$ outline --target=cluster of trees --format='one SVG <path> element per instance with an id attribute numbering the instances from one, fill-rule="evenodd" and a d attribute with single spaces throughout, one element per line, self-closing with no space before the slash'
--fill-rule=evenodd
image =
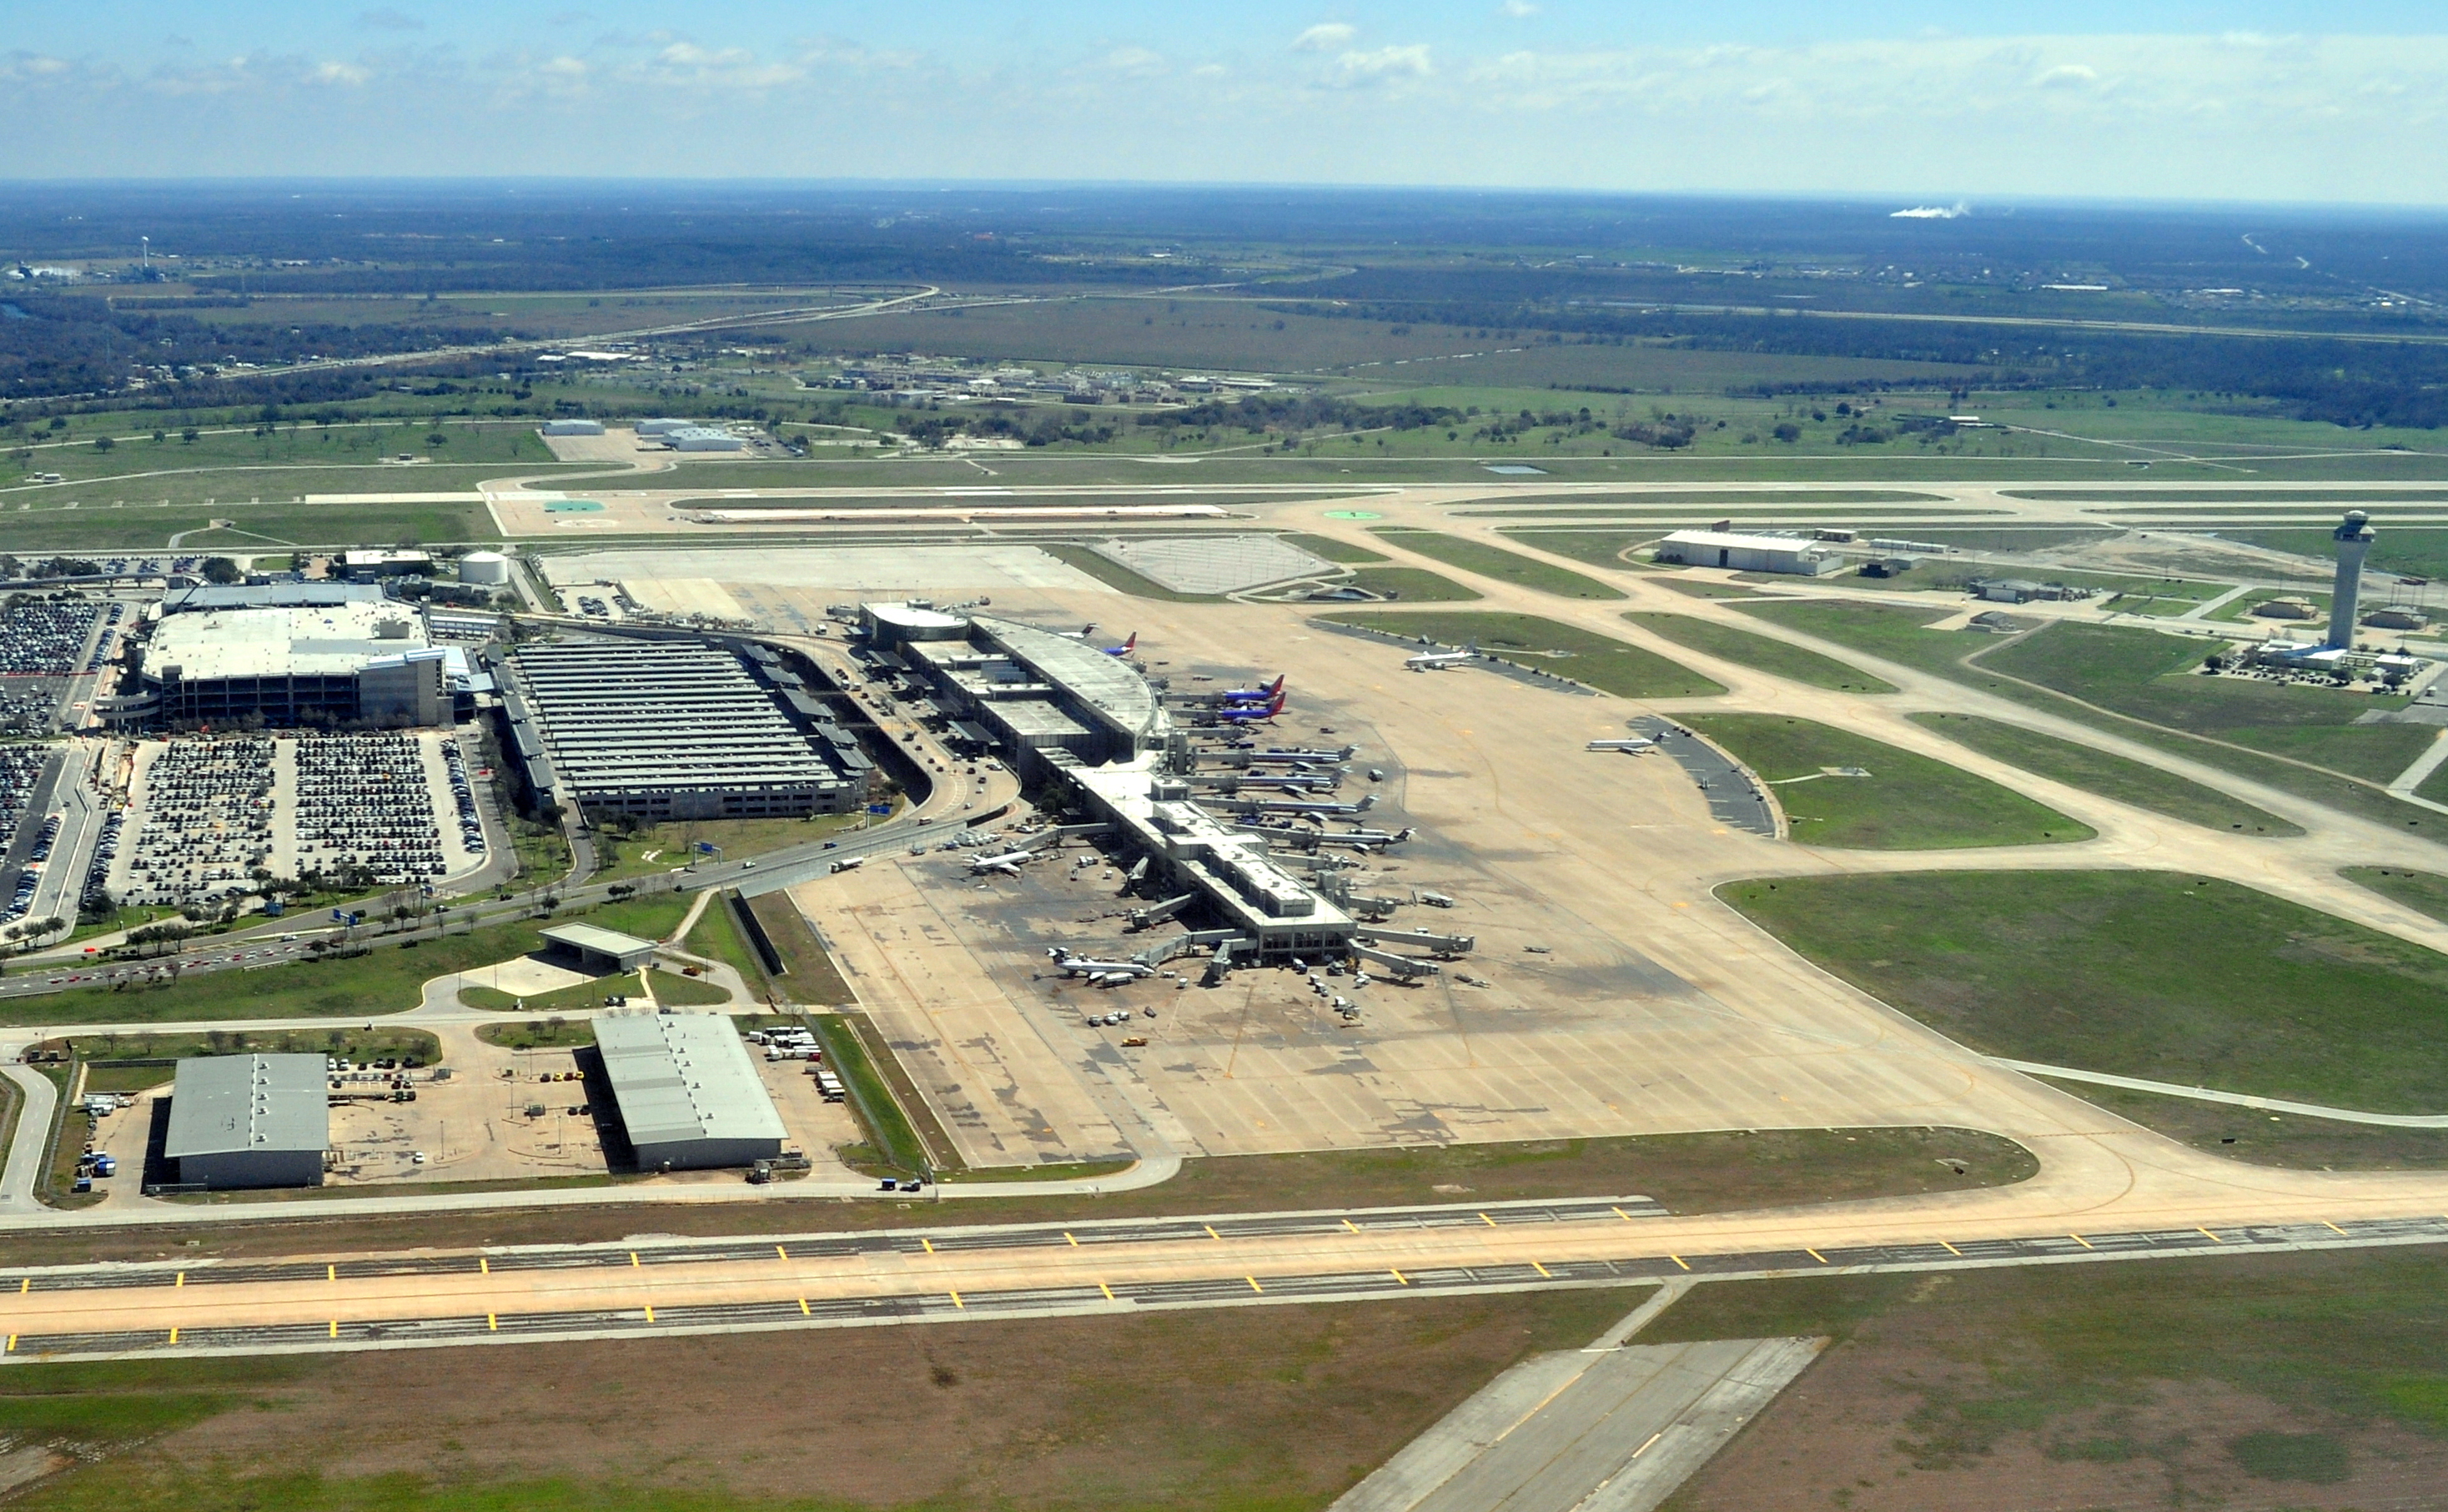
<path id="1" fill-rule="evenodd" d="M 1459 424 L 1465 412 L 1448 407 L 1409 404 L 1391 406 L 1365 405 L 1327 394 L 1257 392 L 1234 401 L 1213 400 L 1176 410 L 1139 415 L 1138 425 L 1165 431 L 1237 429 L 1252 434 L 1298 433 L 1326 430 L 1387 429 L 1408 431 Z"/>

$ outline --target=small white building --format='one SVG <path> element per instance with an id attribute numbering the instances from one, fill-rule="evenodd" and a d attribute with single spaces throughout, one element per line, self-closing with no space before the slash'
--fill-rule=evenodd
<path id="1" fill-rule="evenodd" d="M 1655 548 L 1654 559 L 1662 564 L 1726 568 L 1746 571 L 1815 576 L 1834 570 L 1840 565 L 1837 557 L 1811 538 L 1798 535 L 1691 529 L 1671 532 Z"/>

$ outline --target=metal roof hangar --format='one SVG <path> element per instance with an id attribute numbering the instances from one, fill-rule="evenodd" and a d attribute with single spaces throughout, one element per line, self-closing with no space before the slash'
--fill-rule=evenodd
<path id="1" fill-rule="evenodd" d="M 321 1184 L 325 1152 L 330 1140 L 326 1059 L 318 1054 L 260 1054 L 185 1059 L 178 1063 L 163 1155 L 177 1165 L 180 1182 L 216 1189 L 313 1186 Z"/>
<path id="2" fill-rule="evenodd" d="M 602 1013 L 592 1019 L 598 1048 L 641 1171 L 716 1168 L 747 1165 L 780 1154 L 786 1131 L 731 1018 L 721 1014 L 659 1012 Z"/>

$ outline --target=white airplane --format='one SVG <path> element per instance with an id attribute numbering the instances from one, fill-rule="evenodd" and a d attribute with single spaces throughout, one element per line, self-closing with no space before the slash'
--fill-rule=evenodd
<path id="1" fill-rule="evenodd" d="M 1654 740 L 1643 737 L 1596 739 L 1588 742 L 1586 749 L 1595 752 L 1615 752 L 1636 754 L 1654 749 L 1655 744 Z"/>
<path id="2" fill-rule="evenodd" d="M 1065 976 L 1085 976 L 1100 983 L 1127 981 L 1155 975 L 1156 968 L 1138 962 L 1100 960 L 1079 956 L 1060 947 L 1047 948 L 1047 956 Z"/>
<path id="3" fill-rule="evenodd" d="M 968 867 L 972 874 L 999 873 L 1008 875 L 1016 874 L 1023 865 L 1040 857 L 1040 851 L 1031 847 L 1023 847 L 996 854 L 971 857 Z"/>
<path id="4" fill-rule="evenodd" d="M 1458 650 L 1442 650 L 1419 653 L 1407 658 L 1404 665 L 1406 670 L 1421 671 L 1436 671 L 1466 664 L 1479 659 L 1475 637 L 1464 648 Z"/>

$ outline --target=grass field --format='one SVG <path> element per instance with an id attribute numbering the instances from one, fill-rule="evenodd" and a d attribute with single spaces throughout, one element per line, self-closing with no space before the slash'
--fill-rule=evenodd
<path id="1" fill-rule="evenodd" d="M 856 997 L 810 925 L 784 894 L 769 893 L 748 900 L 750 909 L 783 960 L 786 974 L 777 986 L 787 1000 L 805 1005 L 836 1005 L 856 1004 Z"/>
<path id="2" fill-rule="evenodd" d="M 1333 622 L 1460 646 L 1475 641 L 1484 655 L 1567 677 L 1603 692 L 1633 699 L 1677 698 L 1723 694 L 1724 686 L 1642 648 L 1535 616 L 1466 611 L 1415 614 L 1341 613 L 1325 617 Z"/>
<path id="3" fill-rule="evenodd" d="M 1312 1512 L 1519 1359 L 1584 1345 L 1650 1294 L 1639 1287 L 1334 1306 L 1214 1310 L 1145 1315 L 343 1355 L 11 1368 L 0 1383 L 0 1431 L 19 1443 L 75 1443 L 91 1462 L 16 1504 L 54 1512 L 847 1512 L 861 1508 L 992 1508 L 1009 1512 Z M 740 1392 L 675 1389 L 682 1379 L 838 1385 L 789 1394 L 786 1411 L 743 1408 Z"/>
<path id="4" fill-rule="evenodd" d="M 1700 1287 L 1644 1330 L 1640 1343 L 1804 1334 L 1834 1339 L 1799 1389 L 1787 1392 L 1667 1503 L 1678 1512 L 1750 1512 L 1772 1505 L 1877 1509 L 2031 1506 L 2036 1484 L 2062 1507 L 2224 1506 L 2272 1509 L 2422 1504 L 2448 1458 L 2448 1369 L 2427 1345 L 2448 1322 L 2448 1260 L 2434 1249 L 2376 1251 L 1744 1282 Z"/>
<path id="5" fill-rule="evenodd" d="M 482 504 L 349 505 L 249 504 L 242 502 L 218 504 L 131 502 L 123 507 L 90 502 L 69 509 L 47 502 L 21 508 L 0 502 L 0 551 L 163 550 L 173 535 L 190 534 L 182 546 L 271 549 L 287 546 L 390 545 L 405 540 L 422 544 L 499 541 L 501 532 Z M 357 479 L 326 479 L 335 487 L 303 491 L 374 491 L 375 486 Z M 415 491 L 445 491 L 475 483 L 473 475 L 459 481 L 423 479 Z M 233 522 L 235 529 L 206 530 L 217 518 Z"/>
<path id="6" fill-rule="evenodd" d="M 2366 1111 L 2435 1113 L 2448 1107 L 2448 1041 L 2435 1032 L 2440 993 L 2448 987 L 2448 957 L 2232 883 L 2156 871 L 1932 873 L 1740 882 L 1719 889 L 1722 898 L 1817 964 L 1978 1050 L 2037 1062 Z"/>
<path id="7" fill-rule="evenodd" d="M 2135 628 L 2060 624 L 2012 644 L 1979 632 L 1926 630 L 1944 610 L 1845 602 L 1744 603 L 1744 611 L 1857 650 L 1956 680 L 2045 713 L 2087 723 L 2376 822 L 2420 831 L 2438 828 L 2433 814 L 2394 799 L 2374 782 L 2345 779 L 2243 748 L 2233 726 L 2190 732 L 2151 719 L 2152 704 L 2165 693 L 2178 713 L 2248 715 L 2256 711 L 2218 691 L 2203 695 L 2194 686 L 2251 690 L 2244 697 L 2304 694 L 2305 702 L 2277 704 L 2274 713 L 2313 716 L 2298 748 L 2284 753 L 2301 758 L 2332 739 L 2393 775 L 2419 751 L 2423 730 L 2416 726 L 2347 727 L 2332 722 L 2351 710 L 2389 706 L 2386 700 L 2309 688 L 2285 688 L 2233 679 L 2174 679 L 2178 691 L 2153 690 L 2163 673 L 2207 655 L 2204 645 Z M 1994 675 L 1992 658 L 2008 648 L 2016 652 L 2017 679 Z M 2264 743 L 2276 746 L 2285 733 L 2266 726 L 2256 732 Z M 2037 682 L 2052 677 L 2065 679 L 2064 697 Z M 2043 646 L 2047 638 L 2068 629 L 2082 635 Z"/>
<path id="8" fill-rule="evenodd" d="M 887 1081 L 887 1067 L 897 1072 L 886 1048 L 872 1052 L 858 1024 L 833 1014 L 814 1014 L 806 1018 L 823 1049 L 827 1062 L 845 1083 L 848 1099 L 867 1138 L 863 1144 L 844 1147 L 841 1154 L 856 1169 L 907 1176 L 958 1169 L 959 1162 L 947 1139 L 927 1139 L 912 1122 L 911 1108 L 933 1122 L 922 1101 L 912 1095 L 907 1104 Z"/>
<path id="9" fill-rule="evenodd" d="M 2436 873 L 2392 869 L 2356 867 L 2342 869 L 2341 875 L 2405 906 L 2442 921 L 2448 921 L 2448 877 Z"/>
<path id="10" fill-rule="evenodd" d="M 722 859 L 736 860 L 800 844 L 813 844 L 859 823 L 864 814 L 835 814 L 795 818 L 762 818 L 676 822 L 647 826 L 627 834 L 599 829 L 594 837 L 599 869 L 588 880 L 605 882 L 666 873 L 689 863 L 697 843 L 714 844 Z M 607 847 L 617 852 L 617 859 L 606 865 L 604 854 Z"/>
<path id="11" fill-rule="evenodd" d="M 1381 564 L 1390 560 L 1383 554 L 1335 537 L 1297 532 L 1285 532 L 1280 537 L 1284 542 L 1329 562 L 1345 565 L 1361 565 Z"/>
<path id="12" fill-rule="evenodd" d="M 2013 725 L 1975 716 L 1922 712 L 1911 716 L 1914 721 L 1992 757 L 2100 795 L 2203 827 L 2286 838 L 2304 833 L 2298 826 L 2243 801 L 2147 764 Z"/>
<path id="13" fill-rule="evenodd" d="M 1772 788 L 1798 843 L 1857 849 L 1928 850 L 2078 841 L 2093 836 L 2089 828 L 2029 798 L 1947 764 L 1814 721 L 1760 714 L 1684 715 L 1683 721 L 1724 747 Z M 1865 772 L 1866 775 L 1829 775 L 1829 769 Z"/>
<path id="14" fill-rule="evenodd" d="M 1630 559 L 1626 554 L 1634 548 L 1655 541 L 1660 533 L 1654 529 L 1606 529 L 1574 530 L 1506 527 L 1500 533 L 1527 546 L 1597 566 L 1616 570 L 1640 570 L 1649 565 Z"/>
<path id="15" fill-rule="evenodd" d="M 1482 542 L 1428 530 L 1373 526 L 1371 532 L 1401 547 L 1478 575 L 1565 598 L 1594 600 L 1619 600 L 1625 596 L 1621 591 L 1586 576 Z"/>
<path id="16" fill-rule="evenodd" d="M 1782 678 L 1828 689 L 1874 694 L 1895 693 L 1894 685 L 1837 660 L 1772 638 L 1681 615 L 1635 611 L 1624 617 L 1632 622 L 1676 643 Z"/>
<path id="17" fill-rule="evenodd" d="M 252 970 L 194 974 L 169 984 L 124 988 L 82 988 L 0 1004 L 0 1023 L 50 1024 L 381 1014 L 406 1011 L 418 1005 L 423 983 L 430 978 L 496 963 L 543 948 L 539 922 L 525 921 L 426 939 L 411 947 L 379 946 L 369 954 L 341 960 L 308 962 Z M 670 894 L 602 906 L 583 915 L 587 923 L 658 939 L 679 921 L 689 900 Z"/>
<path id="18" fill-rule="evenodd" d="M 1466 586 L 1433 571 L 1405 566 L 1365 566 L 1354 569 L 1348 581 L 1349 584 L 1390 599 L 1409 603 L 1454 603 L 1478 601 L 1484 596 Z"/>
<path id="19" fill-rule="evenodd" d="M 2448 1170 L 2448 1130 L 2412 1129 L 2268 1113 L 2257 1109 L 2045 1078 L 2073 1095 L 2201 1151 L 2255 1165 L 2302 1170 Z"/>

